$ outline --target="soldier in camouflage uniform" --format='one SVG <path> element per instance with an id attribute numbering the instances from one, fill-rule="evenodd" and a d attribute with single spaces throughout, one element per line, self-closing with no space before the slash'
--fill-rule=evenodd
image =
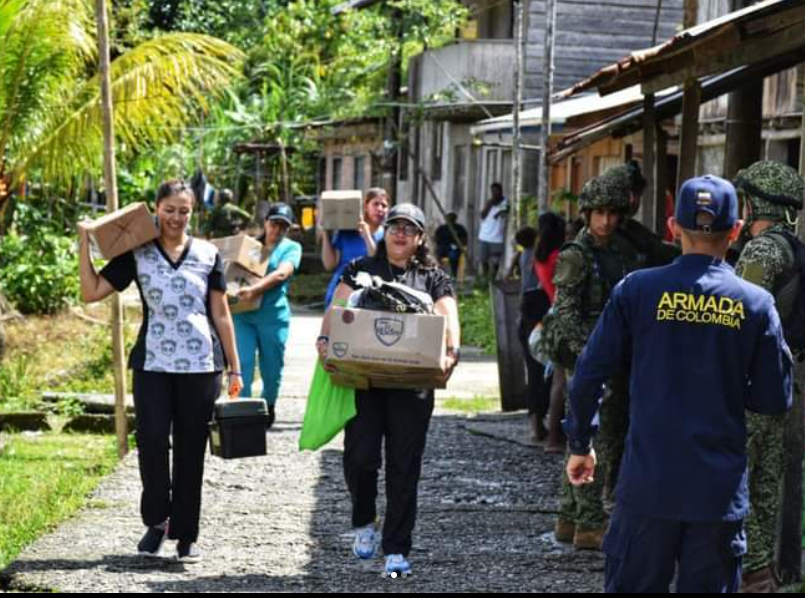
<path id="1" fill-rule="evenodd" d="M 803 180 L 794 169 L 776 162 L 760 162 L 739 173 L 735 181 L 737 189 L 743 194 L 747 218 L 744 229 L 750 239 L 743 250 L 736 266 L 737 274 L 774 294 L 783 321 L 792 308 L 792 301 L 797 298 L 784 290 L 785 284 L 791 279 L 796 263 L 794 251 L 786 235 L 794 234 L 805 191 Z M 744 559 L 744 588 L 752 593 L 773 590 L 776 585 L 775 556 L 780 530 L 780 515 L 782 500 L 782 481 L 784 477 L 784 438 L 787 416 L 768 416 L 748 412 L 747 416 L 749 477 L 751 511 L 746 521 L 748 553 Z M 794 380 L 801 380 L 802 368 L 798 363 Z"/>
<path id="2" fill-rule="evenodd" d="M 630 198 L 628 212 L 619 229 L 619 233 L 641 254 L 646 258 L 646 267 L 657 267 L 667 265 L 681 255 L 681 250 L 678 246 L 668 243 L 635 218 L 641 204 L 641 198 L 646 186 L 646 182 L 637 163 L 633 161 L 627 164 L 610 169 L 604 176 L 622 179 L 629 188 Z"/>
<path id="3" fill-rule="evenodd" d="M 555 277 L 557 291 L 553 312 L 544 325 L 545 340 L 543 344 L 546 354 L 567 369 L 568 379 L 571 384 L 574 365 L 592 332 L 613 288 L 628 273 L 640 266 L 639 253 L 615 232 L 628 207 L 628 187 L 618 177 L 599 177 L 588 182 L 581 193 L 579 203 L 587 224 L 575 241 L 564 247 L 558 260 Z M 605 531 L 607 520 L 603 502 L 605 475 L 597 476 L 594 483 L 578 487 L 573 487 L 563 473 L 562 497 L 556 529 L 556 540 L 574 543 L 577 548 L 598 549 Z M 608 391 L 602 406 L 600 439 L 601 461 L 604 469 L 612 462 L 612 437 L 626 434 L 622 425 L 611 425 L 616 418 L 613 413 L 628 413 L 627 398 L 623 392 Z M 611 389 L 624 389 L 626 384 L 610 384 Z"/>
<path id="4" fill-rule="evenodd" d="M 209 216 L 206 229 L 208 237 L 213 238 L 220 238 L 235 235 L 245 230 L 249 225 L 252 219 L 249 213 L 233 203 L 233 192 L 227 189 L 224 189 L 219 192 L 218 199 L 218 203 Z"/>

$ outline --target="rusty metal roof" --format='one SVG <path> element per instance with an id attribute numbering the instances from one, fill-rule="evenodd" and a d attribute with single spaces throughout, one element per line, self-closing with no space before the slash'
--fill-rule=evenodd
<path id="1" fill-rule="evenodd" d="M 616 63 L 606 67 L 567 90 L 560 93 L 559 97 L 569 97 L 595 88 L 602 96 L 640 84 L 646 94 L 684 83 L 686 79 L 697 78 L 754 63 L 800 48 L 805 51 L 805 0 L 767 0 L 683 31 L 664 43 L 651 48 L 635 52 Z"/>

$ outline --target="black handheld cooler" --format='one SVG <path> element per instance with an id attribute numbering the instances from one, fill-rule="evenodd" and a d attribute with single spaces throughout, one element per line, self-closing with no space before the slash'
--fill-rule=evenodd
<path id="1" fill-rule="evenodd" d="M 219 400 L 215 405 L 213 421 L 209 424 L 211 453 L 215 456 L 225 459 L 234 459 L 267 455 L 266 436 L 266 431 L 268 423 L 267 406 L 265 401 L 261 399 L 239 399 L 237 400 Z"/>

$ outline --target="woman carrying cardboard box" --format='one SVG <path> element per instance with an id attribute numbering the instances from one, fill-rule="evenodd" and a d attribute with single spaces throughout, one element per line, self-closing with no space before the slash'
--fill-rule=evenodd
<path id="1" fill-rule="evenodd" d="M 192 215 L 195 199 L 189 186 L 181 181 L 169 181 L 159 187 L 156 202 L 160 238 L 115 257 L 98 275 L 92 263 L 87 228 L 79 224 L 81 291 L 85 303 L 98 302 L 136 282 L 143 302 L 143 323 L 128 364 L 133 371 L 133 391 L 137 420 L 137 440 L 142 487 L 141 513 L 147 531 L 138 545 L 138 553 L 149 556 L 158 556 L 166 539 L 178 540 L 177 557 L 183 562 L 197 562 L 201 555 L 196 543 L 198 539 L 205 450 L 214 404 L 221 392 L 222 374 L 229 364 L 229 395 L 235 398 L 242 387 L 232 319 L 228 307 L 222 263 L 216 247 L 206 241 L 189 237 L 186 231 Z M 171 433 L 173 440 L 173 474 L 169 461 Z"/>
<path id="2" fill-rule="evenodd" d="M 384 574 L 393 576 L 411 574 L 411 567 L 407 560 L 412 545 L 412 536 L 416 518 L 418 485 L 428 429 L 434 405 L 434 389 L 400 390 L 373 388 L 367 391 L 356 390 L 357 416 L 348 423 L 345 431 L 344 470 L 353 505 L 352 522 L 355 529 L 353 552 L 360 559 L 372 559 L 377 552 L 379 536 L 376 526 L 376 505 L 378 472 L 382 462 L 381 448 L 385 437 L 387 501 L 386 517 L 382 535 L 382 548 L 386 558 Z M 425 218 L 421 210 L 412 204 L 400 204 L 389 212 L 385 227 L 385 239 L 378 245 L 377 254 L 354 261 L 348 266 L 335 292 L 334 305 L 343 304 L 358 287 L 356 277 L 363 272 L 390 282 L 398 282 L 430 295 L 434 302 L 435 313 L 445 316 L 447 322 L 446 347 L 443 363 L 444 380 L 449 378 L 459 359 L 460 329 L 457 304 L 449 277 L 440 269 L 430 253 L 425 234 Z M 325 316 L 317 346 L 321 359 L 326 360 L 329 340 L 331 310 Z"/>
<path id="3" fill-rule="evenodd" d="M 302 256 L 302 248 L 300 244 L 287 238 L 287 233 L 295 220 L 293 211 L 287 204 L 277 203 L 271 206 L 264 224 L 264 234 L 258 239 L 271 254 L 265 276 L 253 285 L 240 290 L 238 294 L 240 300 L 250 302 L 262 295 L 261 307 L 255 311 L 235 314 L 234 318 L 239 355 L 242 359 L 243 385 L 242 396 L 250 397 L 255 367 L 255 355 L 259 352 L 259 363 L 263 387 L 262 395 L 268 406 L 269 426 L 273 424 L 276 416 L 275 407 L 279 394 L 284 367 L 284 356 L 290 329 L 291 309 L 288 297 L 290 282 L 300 265 Z"/>
<path id="4" fill-rule="evenodd" d="M 322 261 L 326 270 L 334 272 L 326 294 L 325 303 L 326 308 L 330 306 L 337 287 L 341 280 L 342 275 L 347 266 L 354 260 L 362 257 L 375 255 L 378 243 L 383 239 L 383 226 L 389 207 L 389 202 L 386 190 L 379 188 L 371 188 L 366 194 L 364 201 L 364 209 L 363 220 L 358 226 L 357 230 L 348 230 L 336 231 L 331 238 L 329 231 L 325 230 L 320 227 L 318 232 L 322 245 Z"/>

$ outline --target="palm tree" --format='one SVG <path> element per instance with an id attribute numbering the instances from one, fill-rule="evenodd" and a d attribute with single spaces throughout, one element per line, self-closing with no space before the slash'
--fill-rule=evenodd
<path id="1" fill-rule="evenodd" d="M 0 0 L 0 205 L 32 172 L 49 182 L 67 181 L 85 172 L 99 170 L 102 157 L 102 136 L 94 16 L 91 0 Z M 165 35 L 138 45 L 112 62 L 112 89 L 115 106 L 115 125 L 119 144 L 124 152 L 139 151 L 174 139 L 179 129 L 208 109 L 210 99 L 228 87 L 240 74 L 243 55 L 238 49 L 218 39 L 198 34 L 183 33 Z"/>

